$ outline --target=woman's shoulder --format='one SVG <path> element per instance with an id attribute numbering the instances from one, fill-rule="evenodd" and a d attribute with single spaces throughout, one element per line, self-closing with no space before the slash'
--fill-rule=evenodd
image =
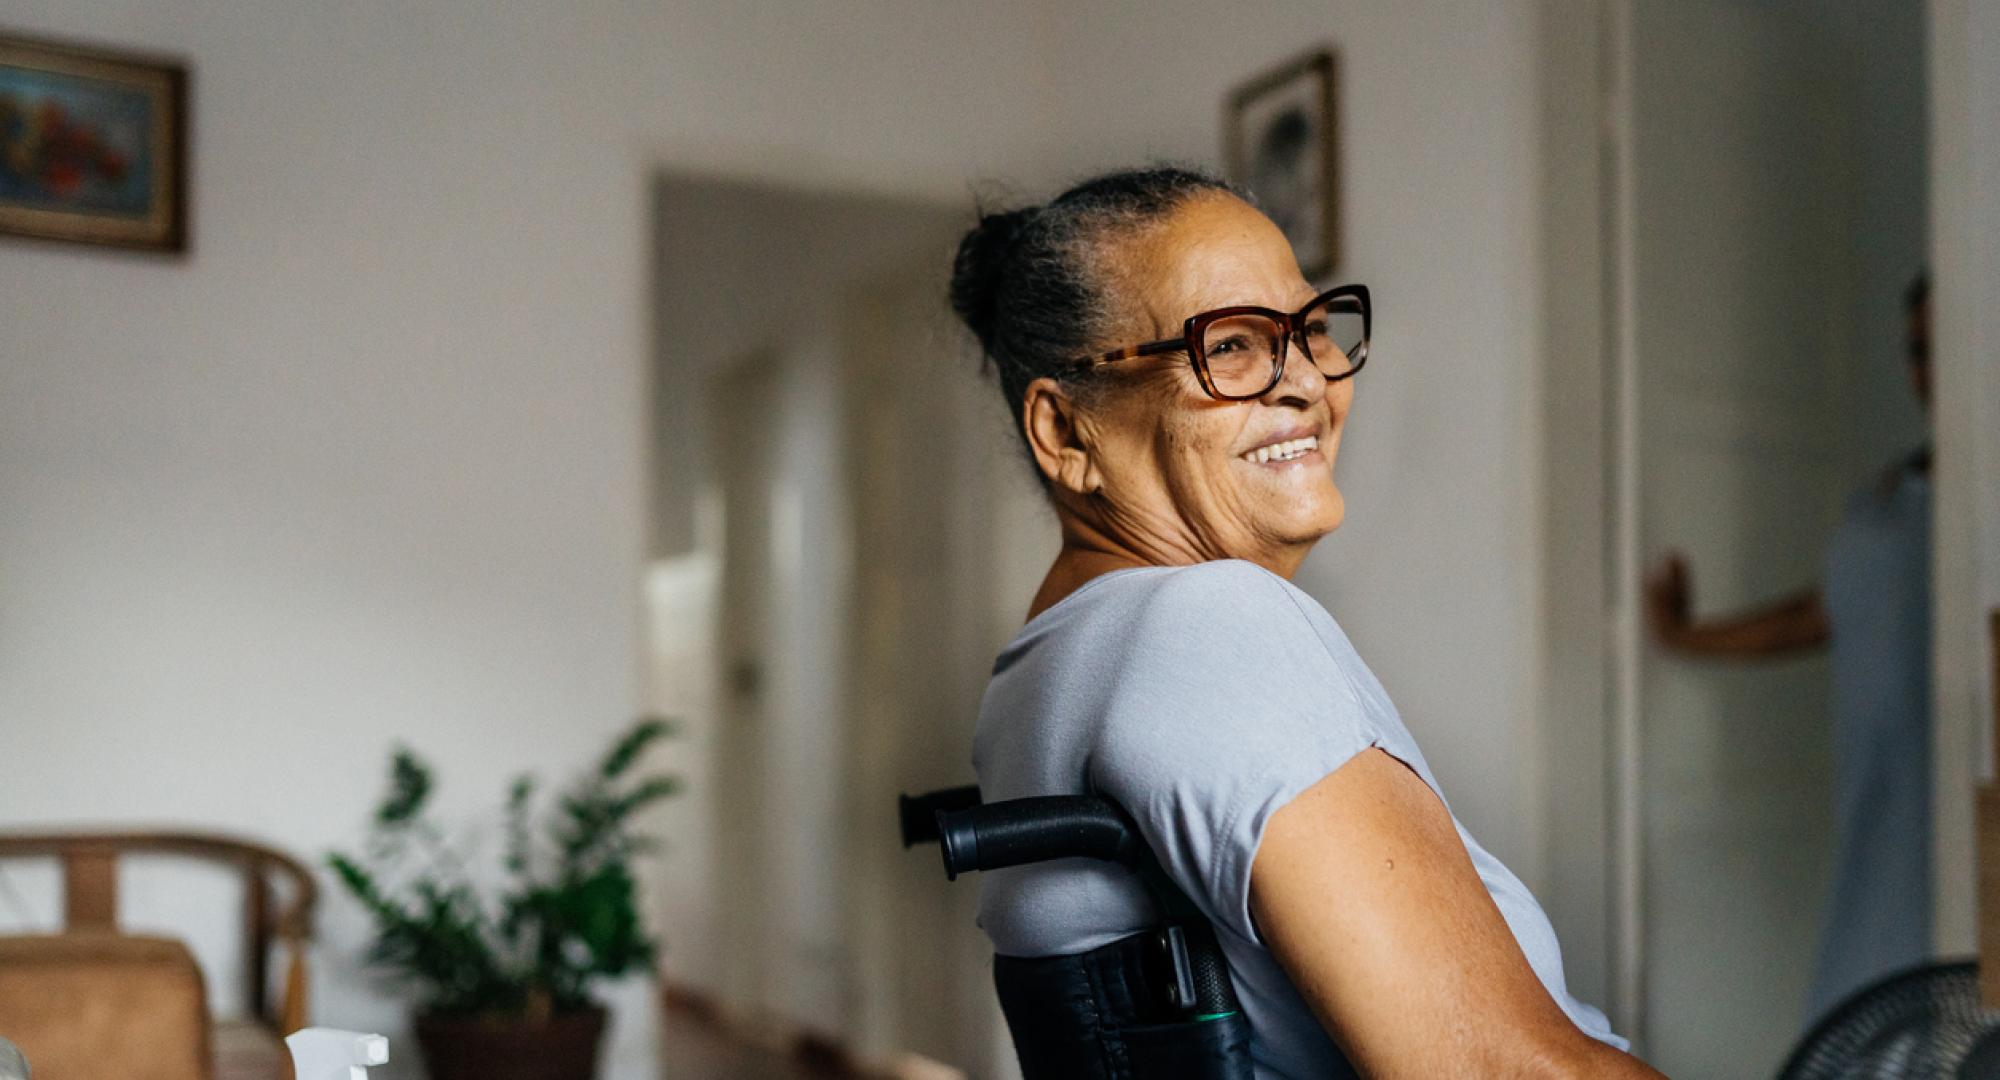
<path id="1" fill-rule="evenodd" d="M 1181 566 L 1143 567 L 1114 571 L 1089 581 L 1030 622 L 996 662 L 995 675 L 1020 669 L 1029 657 L 1038 658 L 1034 668 L 1046 675 L 1051 664 L 1076 672 L 1087 671 L 1117 698 L 1176 695 L 1199 699 L 1248 694 L 1271 696 L 1303 686 L 1334 684 L 1355 698 L 1357 680 L 1367 681 L 1364 666 L 1331 616 L 1308 594 L 1268 569 L 1244 560 L 1228 559 Z"/>
<path id="2" fill-rule="evenodd" d="M 1113 576 L 1121 580 L 1106 583 L 1099 596 L 1108 605 L 1124 608 L 1135 616 L 1134 629 L 1173 630 L 1191 623 L 1211 626 L 1233 624 L 1275 634 L 1327 615 L 1313 598 L 1282 577 L 1257 564 L 1241 559 L 1222 559 L 1181 566 L 1145 568 Z"/>
<path id="3" fill-rule="evenodd" d="M 1113 650 L 1111 683 L 1116 687 L 1103 735 L 1114 739 L 1122 732 L 1152 739 L 1171 716 L 1186 715 L 1207 732 L 1219 731 L 1217 716 L 1270 718 L 1282 714 L 1322 722 L 1331 717 L 1358 718 L 1361 714 L 1360 661 L 1332 621 L 1311 597 L 1271 571 L 1242 560 L 1221 560 L 1130 575 L 1123 583 L 1107 583 L 1105 600 L 1118 607 L 1115 621 L 1098 624 L 1101 649 Z"/>
<path id="4" fill-rule="evenodd" d="M 1222 636 L 1271 650 L 1302 662 L 1329 663 L 1343 667 L 1360 662 L 1333 616 L 1310 594 L 1278 574 L 1249 561 L 1229 559 L 1171 568 L 1135 585 L 1130 622 L 1136 635 L 1166 637 L 1193 632 L 1203 641 Z"/>

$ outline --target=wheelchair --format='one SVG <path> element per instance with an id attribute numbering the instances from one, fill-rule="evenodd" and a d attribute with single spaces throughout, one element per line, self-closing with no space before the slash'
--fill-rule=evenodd
<path id="1" fill-rule="evenodd" d="M 948 880 L 971 871 L 996 870 L 1055 859 L 1083 857 L 1116 863 L 1138 875 L 1159 914 L 1158 925 L 1081 954 L 1033 958 L 994 956 L 994 981 L 1025 1080 L 1253 1080 L 1250 1033 L 1212 925 L 1166 875 L 1127 815 L 1112 800 L 1091 796 L 1044 796 L 983 803 L 978 787 L 969 786 L 898 798 L 903 846 L 938 842 Z"/>

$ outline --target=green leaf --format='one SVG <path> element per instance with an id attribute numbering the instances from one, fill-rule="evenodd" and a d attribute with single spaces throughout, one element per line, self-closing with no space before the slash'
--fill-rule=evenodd
<path id="1" fill-rule="evenodd" d="M 601 762 L 597 773 L 606 780 L 615 779 L 628 769 L 649 744 L 670 734 L 674 729 L 673 723 L 662 717 L 648 717 L 642 719 L 617 741 Z"/>
<path id="2" fill-rule="evenodd" d="M 533 777 L 527 773 L 516 778 L 510 786 L 506 806 L 508 845 L 504 863 L 506 871 L 519 877 L 527 876 L 530 870 L 531 844 L 529 816 L 530 804 L 535 785 Z"/>
<path id="3" fill-rule="evenodd" d="M 678 776 L 661 775 L 648 778 L 632 790 L 618 799 L 615 805 L 615 817 L 622 821 L 633 813 L 652 803 L 677 794 L 682 786 Z"/>
<path id="4" fill-rule="evenodd" d="M 376 823 L 386 828 L 407 824 L 419 816 L 432 790 L 432 777 L 429 767 L 407 747 L 398 746 L 392 754 L 390 790 L 376 811 Z"/>

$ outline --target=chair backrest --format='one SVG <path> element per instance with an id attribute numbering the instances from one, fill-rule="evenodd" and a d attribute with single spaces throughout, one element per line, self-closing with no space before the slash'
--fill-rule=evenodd
<path id="1" fill-rule="evenodd" d="M 311 924 L 318 890 L 310 870 L 290 856 L 269 846 L 221 835 L 174 832 L 72 832 L 68 833 L 0 833 L 0 859 L 56 859 L 62 867 L 66 932 L 115 932 L 117 928 L 118 861 L 127 854 L 176 855 L 225 865 L 240 872 L 244 883 L 245 999 L 259 1020 L 282 1036 L 305 1026 L 307 1013 L 306 949 L 312 934 Z M 271 990 L 271 945 L 284 944 L 287 960 L 282 992 L 274 1002 Z"/>
<path id="2" fill-rule="evenodd" d="M 969 871 L 996 870 L 1060 859 L 1089 858 L 1123 865 L 1138 875 L 1158 910 L 1160 925 L 1081 954 L 1035 958 L 995 956 L 995 984 L 1024 1076 L 1031 1080 L 1250 1080 L 1254 1072 L 1250 1030 L 1235 993 L 1228 966 L 1210 923 L 1164 872 L 1127 814 L 1112 800 L 1089 795 L 1039 796 L 985 803 L 974 786 L 898 798 L 903 847 L 938 842 L 948 879 Z"/>
<path id="3" fill-rule="evenodd" d="M 183 942 L 162 938 L 95 932 L 57 935 L 0 937 L 0 1034 L 15 1042 L 30 1064 L 34 1080 L 213 1080 L 212 1039 L 202 978 L 193 956 Z"/>

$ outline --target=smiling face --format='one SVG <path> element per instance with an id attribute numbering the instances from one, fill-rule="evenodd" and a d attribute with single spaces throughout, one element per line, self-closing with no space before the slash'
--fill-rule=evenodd
<path id="1" fill-rule="evenodd" d="M 1353 391 L 1352 379 L 1330 383 L 1292 344 L 1281 381 L 1260 397 L 1242 401 L 1219 401 L 1204 394 L 1185 352 L 1123 361 L 1099 368 L 1100 387 L 1072 399 L 1051 379 L 1030 386 L 1025 418 L 1038 461 L 1053 483 L 1059 509 L 1149 563 L 1174 565 L 1225 558 L 1247 559 L 1288 577 L 1313 544 L 1340 524 L 1345 509 L 1332 472 Z M 1188 200 L 1156 224 L 1107 242 L 1095 259 L 1113 314 L 1103 349 L 1178 336 L 1188 315 L 1221 307 L 1250 304 L 1290 312 L 1310 301 L 1317 291 L 1303 278 L 1285 237 L 1265 216 L 1232 195 L 1206 194 Z"/>

